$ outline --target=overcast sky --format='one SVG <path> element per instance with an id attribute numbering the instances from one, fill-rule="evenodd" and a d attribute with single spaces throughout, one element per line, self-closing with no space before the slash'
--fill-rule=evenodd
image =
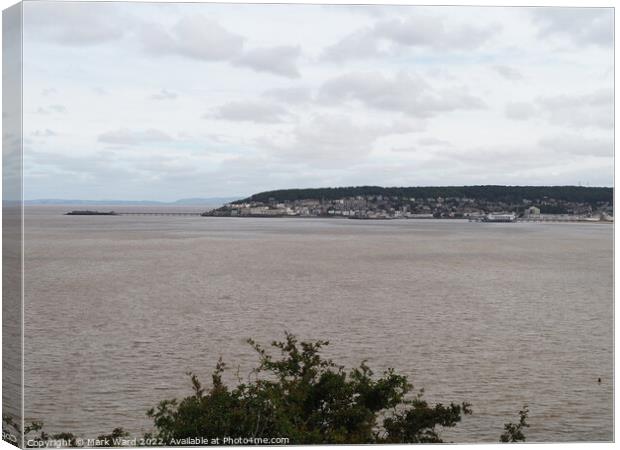
<path id="1" fill-rule="evenodd" d="M 344 6 L 204 4 L 74 3 L 24 3 L 24 149 L 25 198 L 62 198 L 174 200 L 179 198 L 245 195 L 278 188 L 370 185 L 398 186 L 496 184 L 578 184 L 596 186 L 613 185 L 613 11 L 609 9 Z"/>

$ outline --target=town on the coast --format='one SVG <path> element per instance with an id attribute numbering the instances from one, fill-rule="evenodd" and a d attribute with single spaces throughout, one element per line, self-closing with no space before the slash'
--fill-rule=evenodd
<path id="1" fill-rule="evenodd" d="M 444 189 L 445 193 L 457 195 L 432 195 L 433 191 L 441 193 L 442 188 L 433 189 L 428 192 L 418 187 L 418 195 L 413 197 L 409 191 L 417 188 L 380 188 L 375 189 L 347 188 L 273 191 L 255 195 L 249 198 L 229 203 L 219 208 L 205 212 L 202 216 L 231 217 L 336 217 L 354 219 L 468 219 L 472 221 L 501 222 L 526 221 L 613 221 L 613 201 L 611 188 L 549 188 L 520 193 L 518 188 L 506 191 L 507 187 L 491 187 L 473 192 L 467 197 L 467 189 Z"/>

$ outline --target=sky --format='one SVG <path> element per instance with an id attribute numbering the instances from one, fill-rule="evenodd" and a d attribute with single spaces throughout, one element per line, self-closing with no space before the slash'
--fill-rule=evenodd
<path id="1" fill-rule="evenodd" d="M 192 197 L 241 196 L 273 189 L 360 185 L 413 186 L 490 184 L 613 186 L 613 10 L 609 8 L 436 7 L 402 6 L 97 3 L 26 2 L 24 6 L 23 101 L 24 133 L 24 198 L 45 198 L 151 200 L 167 201 Z"/>

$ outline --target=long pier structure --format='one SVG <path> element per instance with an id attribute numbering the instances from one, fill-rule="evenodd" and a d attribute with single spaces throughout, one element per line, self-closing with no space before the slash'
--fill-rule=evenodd
<path id="1" fill-rule="evenodd" d="M 117 216 L 126 215 L 157 216 L 200 216 L 204 213 L 200 212 L 194 212 L 172 211 L 126 211 L 128 212 L 120 211 L 110 211 L 106 212 L 89 210 L 77 210 L 66 213 L 66 215 L 85 215 L 89 216 L 96 215 Z"/>
<path id="2" fill-rule="evenodd" d="M 198 212 L 116 212 L 116 215 L 134 215 L 155 216 L 200 216 L 204 213 Z"/>

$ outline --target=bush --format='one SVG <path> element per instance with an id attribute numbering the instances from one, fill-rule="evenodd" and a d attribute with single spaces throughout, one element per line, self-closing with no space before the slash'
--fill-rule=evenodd
<path id="1" fill-rule="evenodd" d="M 510 442 L 523 442 L 527 439 L 523 433 L 523 429 L 530 426 L 526 421 L 528 416 L 529 411 L 527 406 L 524 406 L 522 410 L 518 412 L 520 417 L 519 423 L 516 424 L 512 423 L 506 423 L 504 426 L 505 431 L 500 437 L 500 441 L 505 443 Z"/>
<path id="2" fill-rule="evenodd" d="M 286 334 L 285 342 L 273 342 L 272 346 L 281 354 L 276 357 L 254 341 L 248 340 L 259 356 L 259 365 L 253 372 L 256 376 L 255 380 L 230 389 L 221 380 L 226 365 L 220 360 L 212 377 L 212 385 L 207 391 L 195 375 L 191 375 L 194 394 L 180 401 L 166 400 L 147 413 L 154 421 L 156 432 L 153 437 L 167 444 L 184 439 L 199 436 L 210 439 L 225 436 L 233 438 L 288 437 L 291 444 L 329 444 L 442 442 L 438 427 L 455 427 L 463 415 L 471 413 L 468 403 L 430 406 L 423 398 L 421 392 L 411 400 L 406 398 L 412 387 L 406 377 L 389 368 L 377 379 L 365 363 L 347 373 L 344 368 L 321 356 L 321 350 L 328 342 L 299 342 L 292 334 Z"/>

